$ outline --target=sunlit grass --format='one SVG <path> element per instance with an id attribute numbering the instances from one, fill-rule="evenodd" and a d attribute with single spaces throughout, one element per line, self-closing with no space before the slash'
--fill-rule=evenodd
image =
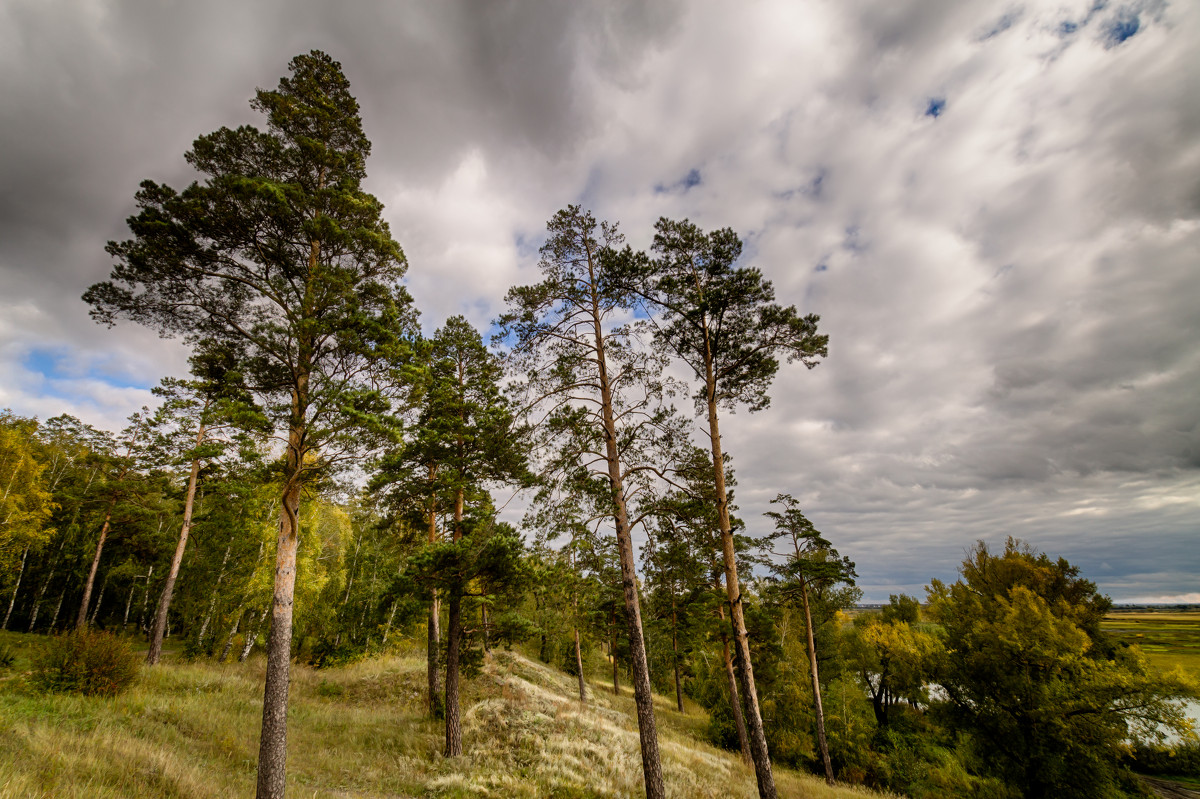
<path id="1" fill-rule="evenodd" d="M 1179 667 L 1194 677 L 1200 680 L 1200 612 L 1175 610 L 1148 611 L 1140 610 L 1133 612 L 1116 611 L 1106 616 L 1101 627 L 1112 636 L 1140 648 L 1152 665 L 1165 670 L 1170 670 Z"/>
<path id="2" fill-rule="evenodd" d="M 638 731 L 628 688 L 616 697 L 602 681 L 588 683 L 589 704 L 580 706 L 575 678 L 514 653 L 496 651 L 479 676 L 466 682 L 464 693 L 464 756 L 450 761 L 442 757 L 443 726 L 424 717 L 425 660 L 415 641 L 408 650 L 332 670 L 294 666 L 289 715 L 289 797 L 620 797 L 643 795 Z M 130 691 L 113 699 L 39 694 L 27 681 L 31 658 L 43 637 L 4 634 L 0 640 L 17 650 L 18 661 L 0 675 L 0 797 L 224 797 L 253 795 L 264 667 L 260 657 L 243 664 L 184 663 L 173 659 L 146 671 Z M 655 698 L 667 792 L 671 797 L 756 797 L 755 778 L 735 754 L 716 749 L 701 740 L 706 719 L 693 704 L 681 716 L 670 697 Z M 867 794 L 847 787 L 828 788 L 815 777 L 777 770 L 781 796 L 831 799 Z"/>

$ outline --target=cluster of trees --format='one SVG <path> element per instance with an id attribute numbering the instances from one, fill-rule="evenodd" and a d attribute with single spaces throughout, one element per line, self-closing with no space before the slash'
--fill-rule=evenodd
<path id="1" fill-rule="evenodd" d="M 316 51 L 297 57 L 275 91 L 259 90 L 252 105 L 267 116 L 267 130 L 245 126 L 200 137 L 186 157 L 203 177 L 182 191 L 147 181 L 138 193 L 131 239 L 110 245 L 113 274 L 84 295 L 98 321 L 134 320 L 192 346 L 191 376 L 162 382 L 160 408 L 136 414 L 115 437 L 64 416 L 43 422 L 0 415 L 0 572 L 8 601 L 4 625 L 33 630 L 94 626 L 142 630 L 154 664 L 167 634 L 183 638 L 192 655 L 245 658 L 261 636 L 267 658 L 257 795 L 284 795 L 289 666 L 296 656 L 324 665 L 382 649 L 403 633 L 427 639 L 429 713 L 445 720 L 445 756 L 463 753 L 459 686 L 492 645 L 527 639 L 542 658 L 578 675 L 579 701 L 588 702 L 586 675 L 604 660 L 615 690 L 633 684 L 647 796 L 665 795 L 651 690 L 673 691 L 680 713 L 687 695 L 709 709 L 713 739 L 738 749 L 755 771 L 761 797 L 776 796 L 771 760 L 814 766 L 827 776 L 906 788 L 956 780 L 968 788 L 1017 785 L 1030 796 L 1045 794 L 1031 779 L 1108 755 L 1132 719 L 1178 721 L 1162 697 L 1187 686 L 1155 683 L 1137 657 L 1104 642 L 1095 623 L 1104 601 L 1068 567 L 1011 547 L 1000 560 L 980 548 L 960 584 L 932 588 L 929 623 L 919 621 L 916 601 L 899 597 L 883 615 L 847 619 L 843 611 L 856 601 L 854 565 L 809 524 L 792 496 L 779 494 L 774 536 L 752 541 L 735 513 L 732 461 L 720 437 L 721 414 L 739 407 L 763 411 L 781 358 L 813 367 L 827 351 L 815 317 L 778 304 L 758 269 L 739 265 L 742 244 L 731 229 L 706 233 L 687 221 L 660 220 L 648 254 L 627 247 L 617 227 L 574 205 L 550 219 L 537 283 L 511 289 L 491 347 L 459 316 L 425 338 L 402 280 L 406 260 L 362 182 L 370 146 L 340 65 Z M 1050 663 L 1030 666 L 1024 683 L 985 673 L 994 651 L 971 658 L 984 619 L 996 626 L 996 646 L 1046 645 Z M 1020 715 L 1036 689 L 1062 702 L 1080 679 L 1092 681 L 1066 720 Z M 502 488 L 532 497 L 522 532 L 498 520 L 492 492 Z M 695 401 L 691 420 L 671 402 L 683 391 Z M 933 739 L 916 757 L 896 755 Z M 1060 746 L 1065 730 L 1084 743 Z M 669 379 L 673 362 L 690 380 Z"/>

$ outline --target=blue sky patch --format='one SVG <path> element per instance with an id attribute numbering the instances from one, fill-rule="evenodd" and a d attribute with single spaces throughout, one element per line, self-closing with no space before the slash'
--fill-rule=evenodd
<path id="1" fill-rule="evenodd" d="M 680 180 L 673 184 L 667 185 L 660 183 L 655 185 L 654 190 L 656 194 L 665 194 L 677 192 L 681 193 L 685 193 L 694 187 L 702 183 L 702 174 L 698 169 L 693 168 Z"/>
<path id="2" fill-rule="evenodd" d="M 997 21 L 990 26 L 984 29 L 978 36 L 978 41 L 985 41 L 995 37 L 1008 30 L 1019 20 L 1023 12 L 1020 8 L 1010 11 L 1001 16 Z"/>
<path id="3" fill-rule="evenodd" d="M 1115 16 L 1106 22 L 1103 28 L 1103 39 L 1106 47 L 1111 48 L 1117 46 L 1138 33 L 1141 27 L 1139 15 L 1135 12 L 1127 8 L 1121 8 Z"/>
<path id="4" fill-rule="evenodd" d="M 132 389 L 149 390 L 154 385 L 136 377 L 126 369 L 106 361 L 94 362 L 83 368 L 66 348 L 35 347 L 31 349 L 23 359 L 22 364 L 28 372 L 42 375 L 48 382 L 90 379 L 99 381 L 118 389 Z M 47 393 L 53 393 L 49 385 L 43 390 Z M 60 392 L 54 395 L 71 398 L 66 394 Z"/>
<path id="5" fill-rule="evenodd" d="M 933 97 L 929 99 L 924 115 L 936 118 L 940 117 L 946 106 L 946 99 L 943 97 Z"/>

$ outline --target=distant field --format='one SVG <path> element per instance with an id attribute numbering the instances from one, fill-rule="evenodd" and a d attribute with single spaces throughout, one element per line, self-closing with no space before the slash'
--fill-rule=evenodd
<path id="1" fill-rule="evenodd" d="M 1127 611 L 1118 610 L 1110 613 L 1102 622 L 1103 629 L 1110 634 L 1129 643 L 1138 645 L 1154 665 L 1164 669 L 1171 669 L 1178 666 L 1200 680 L 1200 610 L 1157 610 L 1139 609 Z"/>

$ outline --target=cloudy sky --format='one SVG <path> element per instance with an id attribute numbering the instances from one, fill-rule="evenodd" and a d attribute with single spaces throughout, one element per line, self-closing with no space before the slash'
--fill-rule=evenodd
<path id="1" fill-rule="evenodd" d="M 43 418 L 66 411 L 110 430 L 150 398 L 149 387 L 186 367 L 180 346 L 127 323 L 109 331 L 91 322 L 79 294 L 109 273 L 104 242 L 123 237 L 138 183 L 146 177 L 181 187 L 193 178 L 182 157 L 196 135 L 260 119 L 247 105 L 255 87 L 273 88 L 293 55 L 319 47 L 343 63 L 374 146 L 368 180 L 410 262 L 408 281 L 429 332 L 458 312 L 484 328 L 501 309 L 507 287 L 536 280 L 536 254 L 549 216 L 570 202 L 620 225 L 634 247 L 648 247 L 657 217 L 689 218 L 705 229 L 731 226 L 746 239 L 746 259 L 773 280 L 780 300 L 821 316 L 830 357 L 813 371 L 783 367 L 768 411 L 727 418 L 723 436 L 739 477 L 738 502 L 752 532 L 766 532 L 761 513 L 780 490 L 798 496 L 808 516 L 857 564 L 867 600 L 921 591 L 932 576 L 950 580 L 969 545 L 1014 535 L 1077 564 L 1115 600 L 1200 601 L 1200 59 L 1200 5 L 1185 1 L 785 0 L 778 2 L 258 2 L 152 3 L 111 0 L 0 0 L 0 406 Z"/>

